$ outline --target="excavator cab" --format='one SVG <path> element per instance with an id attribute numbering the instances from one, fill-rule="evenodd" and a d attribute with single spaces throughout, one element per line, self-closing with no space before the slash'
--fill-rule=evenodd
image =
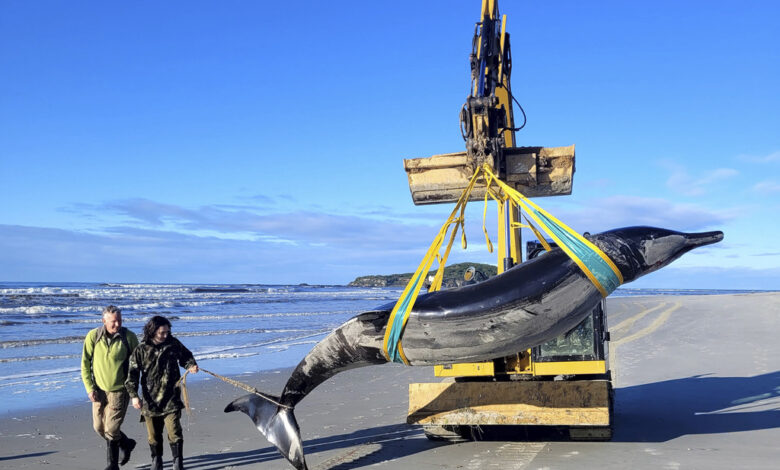
<path id="1" fill-rule="evenodd" d="M 582 322 L 568 332 L 541 345 L 531 348 L 531 360 L 536 363 L 548 363 L 593 362 L 599 369 L 591 372 L 609 379 L 609 372 L 606 364 L 609 336 L 606 320 L 606 301 L 602 300 Z M 543 255 L 546 251 L 539 241 L 529 241 L 526 245 L 527 260 Z M 548 242 L 553 249 L 556 245 L 554 243 Z M 561 372 L 567 372 L 565 364 Z M 604 369 L 600 368 L 603 361 Z"/>

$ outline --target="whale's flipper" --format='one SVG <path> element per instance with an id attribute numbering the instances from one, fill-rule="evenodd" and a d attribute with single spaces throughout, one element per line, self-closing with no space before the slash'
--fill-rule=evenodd
<path id="1" fill-rule="evenodd" d="M 254 394 L 248 394 L 233 401 L 225 408 L 224 412 L 240 411 L 248 415 L 255 424 L 257 428 L 270 442 L 276 446 L 283 456 L 299 470 L 307 470 L 299 428 L 292 408 L 281 407 L 262 397 Z M 278 403 L 280 398 L 269 395 L 269 397 Z"/>

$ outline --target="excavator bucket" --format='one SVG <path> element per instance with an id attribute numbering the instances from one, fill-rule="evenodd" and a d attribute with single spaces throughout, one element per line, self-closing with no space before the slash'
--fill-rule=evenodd
<path id="1" fill-rule="evenodd" d="M 513 147 L 504 149 L 505 164 L 499 169 L 499 177 L 509 185 L 528 197 L 539 197 L 571 194 L 575 167 L 575 145 L 564 147 Z M 407 174 L 411 193 L 415 205 L 456 202 L 472 177 L 474 165 L 465 152 L 430 156 L 426 158 L 404 159 L 404 167 Z M 485 191 L 484 185 L 477 184 L 470 196 L 471 201 L 484 199 Z"/>

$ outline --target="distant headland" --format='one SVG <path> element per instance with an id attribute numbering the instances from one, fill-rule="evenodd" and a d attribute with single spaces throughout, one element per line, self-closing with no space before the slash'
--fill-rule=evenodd
<path id="1" fill-rule="evenodd" d="M 478 272 L 483 274 L 487 278 L 497 275 L 497 270 L 496 266 L 479 263 L 460 263 L 445 267 L 442 285 L 443 288 L 459 287 L 465 283 L 464 274 L 469 267 L 473 266 Z M 402 273 L 404 274 L 374 275 L 360 276 L 348 284 L 349 286 L 362 287 L 404 287 L 409 281 L 413 273 Z M 479 281 L 484 279 L 478 273 L 475 280 Z M 435 270 L 431 269 L 430 275 L 435 274 Z"/>

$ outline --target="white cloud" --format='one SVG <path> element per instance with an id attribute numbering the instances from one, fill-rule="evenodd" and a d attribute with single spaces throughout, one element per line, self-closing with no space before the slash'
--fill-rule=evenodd
<path id="1" fill-rule="evenodd" d="M 739 160 L 752 162 L 759 163 L 763 163 L 780 162 L 780 151 L 776 151 L 767 155 L 761 156 L 741 155 L 737 157 Z"/>
<path id="2" fill-rule="evenodd" d="M 768 194 L 780 192 L 780 183 L 770 180 L 767 180 L 756 183 L 751 189 L 755 192 L 761 194 Z"/>
<path id="3" fill-rule="evenodd" d="M 289 246 L 242 240 L 229 240 L 162 231 L 117 228 L 106 234 L 93 234 L 57 229 L 0 225 L 0 278 L 22 281 L 169 282 L 188 282 L 225 283 L 248 282 L 276 284 L 315 283 L 346 283 L 360 275 L 412 272 L 423 255 L 421 247 L 381 250 L 351 250 L 345 246 L 331 247 Z M 742 264 L 726 267 L 688 266 L 680 262 L 641 279 L 629 287 L 664 287 L 713 288 L 780 289 L 780 269 L 772 267 L 756 270 L 752 259 Z M 467 261 L 495 263 L 495 255 L 478 256 L 453 250 L 451 262 Z"/>
<path id="4" fill-rule="evenodd" d="M 686 168 L 673 162 L 666 161 L 661 164 L 672 172 L 667 180 L 667 187 L 676 192 L 689 196 L 699 196 L 705 194 L 715 185 L 725 180 L 735 177 L 739 175 L 739 171 L 731 168 L 718 168 L 707 171 L 699 175 L 691 175 Z"/>
<path id="5" fill-rule="evenodd" d="M 186 207 L 143 199 L 128 199 L 100 205 L 82 205 L 74 208 L 87 215 L 99 215 L 98 220 L 120 220 L 122 224 L 94 222 L 91 233 L 44 228 L 0 226 L 0 246 L 5 241 L 5 276 L 12 279 L 95 280 L 130 280 L 164 282 L 290 282 L 335 283 L 347 282 L 359 275 L 414 271 L 449 210 L 429 211 L 425 218 L 408 217 L 387 207 L 375 212 L 357 206 L 352 214 L 310 210 L 268 213 L 266 207 L 249 205 Z M 684 231 L 700 231 L 719 227 L 735 216 L 727 210 L 713 210 L 693 204 L 681 204 L 664 199 L 629 196 L 614 196 L 584 203 L 549 200 L 551 212 L 578 231 L 598 232 L 631 225 L 649 225 Z M 450 256 L 450 262 L 495 262 L 497 254 L 488 254 L 482 229 L 482 204 L 470 204 L 467 210 L 466 230 L 469 246 L 467 252 L 460 249 L 460 233 Z M 492 242 L 497 250 L 496 213 L 493 205 L 488 211 L 486 225 Z M 524 233 L 525 240 L 533 240 L 531 233 Z M 290 260 L 306 260 L 300 264 Z"/>
<path id="6" fill-rule="evenodd" d="M 412 245 L 404 248 L 376 246 L 372 249 L 355 249 L 347 244 L 323 246 L 291 245 L 261 240 L 254 241 L 203 236 L 160 230 L 147 230 L 130 227 L 113 227 L 100 234 L 48 228 L 0 225 L 0 278 L 22 281 L 175 282 L 209 282 L 213 283 L 254 282 L 277 284 L 306 282 L 313 283 L 347 283 L 359 275 L 413 271 L 425 251 L 425 245 Z"/>
<path id="7" fill-rule="evenodd" d="M 681 204 L 661 198 L 650 198 L 634 196 L 618 195 L 590 201 L 580 206 L 551 211 L 559 218 L 576 230 L 581 231 L 597 232 L 627 226 L 646 225 L 684 231 L 697 231 L 721 226 L 736 216 L 731 210 L 713 210 L 694 204 Z"/>
<path id="8" fill-rule="evenodd" d="M 199 236 L 212 236 L 225 239 L 258 240 L 291 244 L 304 243 L 325 246 L 348 246 L 358 249 L 400 248 L 429 242 L 436 233 L 436 224 L 444 222 L 434 220 L 432 216 L 416 218 L 395 214 L 388 210 L 369 214 L 330 213 L 324 210 L 300 210 L 269 212 L 266 208 L 257 206 L 234 206 L 216 205 L 191 208 L 139 198 L 114 201 L 100 205 L 80 205 L 67 209 L 91 216 L 99 215 L 103 219 L 115 219 L 118 215 L 125 226 L 174 232 Z"/>

